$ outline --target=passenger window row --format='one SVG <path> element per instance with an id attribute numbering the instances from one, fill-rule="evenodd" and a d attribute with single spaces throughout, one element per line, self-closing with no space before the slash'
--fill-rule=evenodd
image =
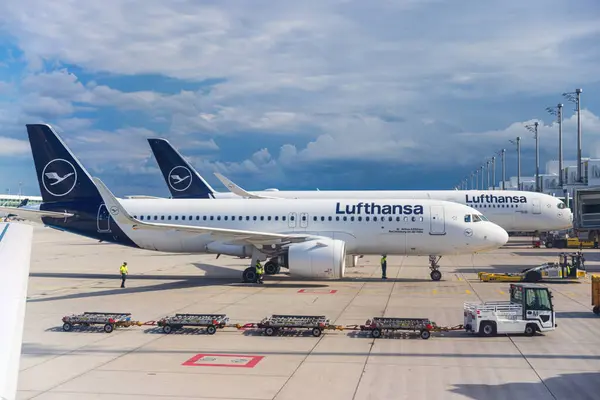
<path id="1" fill-rule="evenodd" d="M 517 204 L 488 204 L 470 204 L 468 205 L 474 208 L 517 208 L 520 206 Z"/>
<path id="2" fill-rule="evenodd" d="M 173 221 L 194 221 L 212 221 L 217 220 L 230 221 L 258 221 L 287 221 L 286 216 L 219 216 L 191 216 L 172 216 L 140 215 L 139 219 L 149 221 Z M 360 216 L 335 216 L 321 217 L 313 216 L 313 222 L 334 221 L 341 221 L 360 222 L 364 221 L 367 222 L 371 221 L 375 222 L 380 221 L 387 221 L 391 222 L 395 220 L 397 222 L 404 221 L 421 222 L 425 221 L 423 217 L 407 216 L 402 217 L 398 216 L 394 217 Z M 307 221 L 307 216 L 302 214 L 301 221 Z M 289 216 L 290 222 L 295 220 L 295 216 Z M 134 215 L 134 218 L 138 219 L 137 215 Z"/>

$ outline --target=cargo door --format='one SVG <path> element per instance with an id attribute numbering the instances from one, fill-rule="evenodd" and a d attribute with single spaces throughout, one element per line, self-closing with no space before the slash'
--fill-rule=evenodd
<path id="1" fill-rule="evenodd" d="M 444 207 L 442 206 L 430 206 L 430 235 L 445 235 L 445 228 Z"/>

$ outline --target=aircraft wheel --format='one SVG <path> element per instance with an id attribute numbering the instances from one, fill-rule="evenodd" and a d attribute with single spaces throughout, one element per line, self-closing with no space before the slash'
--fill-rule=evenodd
<path id="1" fill-rule="evenodd" d="M 274 275 L 279 273 L 280 271 L 280 266 L 276 263 L 272 261 L 268 261 L 264 266 L 265 274 L 270 275 Z"/>
<path id="2" fill-rule="evenodd" d="M 257 275 L 256 270 L 254 267 L 250 267 L 243 271 L 243 282 L 248 283 L 252 283 L 256 282 Z"/>
<path id="3" fill-rule="evenodd" d="M 433 281 L 437 281 L 441 280 L 442 274 L 439 270 L 433 270 L 432 272 L 431 270 L 430 276 Z"/>

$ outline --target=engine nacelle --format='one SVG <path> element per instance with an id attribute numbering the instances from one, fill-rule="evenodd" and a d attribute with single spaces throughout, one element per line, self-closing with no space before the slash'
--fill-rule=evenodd
<path id="1" fill-rule="evenodd" d="M 252 257 L 253 251 L 253 246 L 247 245 L 234 245 L 226 244 L 218 242 L 212 242 L 206 245 L 206 251 L 209 253 L 220 254 L 245 258 L 248 257 Z"/>
<path id="2" fill-rule="evenodd" d="M 345 266 L 346 244 L 344 241 L 325 238 L 294 244 L 288 247 L 288 252 L 285 258 L 285 267 L 289 269 L 290 275 L 295 276 L 311 278 L 329 278 L 336 279 L 343 278 L 345 273 Z"/>

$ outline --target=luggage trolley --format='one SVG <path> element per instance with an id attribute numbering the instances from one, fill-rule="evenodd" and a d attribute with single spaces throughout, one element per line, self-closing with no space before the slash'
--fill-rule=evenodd
<path id="1" fill-rule="evenodd" d="M 81 325 L 85 326 L 98 325 L 103 325 L 103 330 L 107 333 L 111 333 L 115 327 L 128 327 L 134 325 L 140 325 L 140 323 L 136 321 L 132 321 L 130 313 L 98 312 L 85 312 L 81 314 L 66 316 L 62 318 L 63 323 L 63 331 L 67 332 L 71 331 L 74 325 Z"/>
<path id="2" fill-rule="evenodd" d="M 396 330 L 419 332 L 419 336 L 423 339 L 429 339 L 432 330 L 434 330 L 434 324 L 427 318 L 398 318 L 374 317 L 374 318 L 367 320 L 365 324 L 360 326 L 360 331 L 370 331 L 373 338 L 380 338 L 383 331 L 398 331 Z"/>
<path id="3" fill-rule="evenodd" d="M 281 330 L 287 330 L 310 329 L 313 336 L 318 337 L 321 335 L 323 330 L 330 327 L 329 319 L 324 316 L 311 316 L 289 315 L 271 315 L 273 316 L 264 318 L 260 323 L 256 324 L 257 328 L 264 329 L 264 333 L 268 336 L 272 336 Z"/>
<path id="4" fill-rule="evenodd" d="M 208 334 L 212 335 L 215 334 L 217 329 L 222 329 L 228 323 L 229 319 L 225 314 L 180 314 L 180 313 L 173 316 L 168 316 L 158 321 L 157 325 L 162 327 L 163 332 L 167 334 L 171 333 L 173 330 L 180 329 L 185 326 L 194 327 L 205 327 Z"/>

